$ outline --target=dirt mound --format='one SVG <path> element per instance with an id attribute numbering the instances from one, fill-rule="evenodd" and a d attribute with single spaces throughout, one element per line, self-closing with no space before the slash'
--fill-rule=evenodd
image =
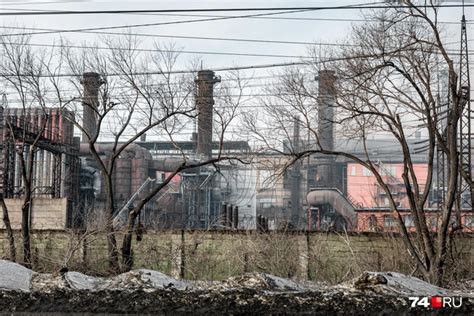
<path id="1" fill-rule="evenodd" d="M 68 272 L 53 274 L 40 274 L 8 261 L 0 261 L 0 312 L 69 313 L 165 313 L 170 314 L 199 313 L 223 313 L 240 314 L 269 313 L 314 314 L 318 315 L 339 314 L 361 315 L 374 314 L 378 315 L 431 313 L 435 310 L 419 308 L 413 309 L 409 307 L 408 296 L 453 295 L 459 296 L 462 294 L 433 286 L 421 280 L 396 273 L 381 273 L 367 272 L 352 282 L 331 287 L 309 282 L 302 284 L 298 282 L 263 273 L 250 273 L 217 282 L 197 282 L 177 280 L 157 271 L 147 270 L 135 270 L 108 278 L 91 277 L 77 272 Z M 443 314 L 470 314 L 474 305 L 472 299 L 465 297 L 462 308 L 442 310 Z M 473 293 L 464 293 L 469 297 Z"/>
<path id="2" fill-rule="evenodd" d="M 248 273 L 243 275 L 235 277 L 230 278 L 221 282 L 222 286 L 233 288 L 250 288 L 262 290 L 277 291 L 300 291 L 309 290 L 309 286 L 304 286 L 294 281 L 278 277 L 270 274 L 260 273 Z"/>

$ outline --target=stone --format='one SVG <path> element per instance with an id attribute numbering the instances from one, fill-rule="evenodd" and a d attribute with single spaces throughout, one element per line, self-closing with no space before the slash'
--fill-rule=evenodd
<path id="1" fill-rule="evenodd" d="M 4 260 L 0 260 L 0 290 L 26 291 L 27 292 L 31 290 L 31 280 L 33 275 L 33 271 L 20 265 L 16 263 Z"/>

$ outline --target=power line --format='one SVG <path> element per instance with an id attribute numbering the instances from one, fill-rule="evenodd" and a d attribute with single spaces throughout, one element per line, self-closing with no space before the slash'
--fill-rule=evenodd
<path id="1" fill-rule="evenodd" d="M 299 10 L 312 11 L 335 10 L 384 9 L 397 9 L 410 8 L 410 6 L 402 5 L 382 4 L 384 5 L 362 4 L 355 4 L 357 5 L 335 6 L 319 6 L 297 7 L 254 7 L 232 8 L 212 8 L 190 9 L 161 9 L 109 10 L 81 10 L 59 11 L 23 12 L 4 12 L 0 13 L 0 16 L 11 16 L 34 15 L 79 15 L 102 14 L 119 14 L 142 13 L 169 13 L 192 12 L 235 12 L 270 11 L 284 11 Z M 474 7 L 474 4 L 445 4 L 443 5 L 437 4 L 431 5 L 416 5 L 417 8 L 451 8 Z M 376 2 L 375 3 L 381 4 L 385 2 Z"/>
<path id="2" fill-rule="evenodd" d="M 266 79 L 277 79 L 281 77 L 285 77 L 287 75 L 278 75 L 274 74 L 272 75 L 257 76 L 247 77 L 239 77 L 238 80 L 245 81 L 250 81 Z M 137 85 L 138 88 L 142 88 L 146 87 L 148 88 L 161 86 L 168 85 L 174 86 L 178 85 L 182 85 L 182 83 L 176 82 L 170 82 L 168 83 L 159 83 L 144 85 Z M 268 83 L 262 83 L 258 84 L 247 84 L 241 89 L 247 89 L 251 88 L 258 87 L 268 86 Z M 114 85 L 111 89 L 130 89 L 135 92 L 131 86 L 118 86 Z M 61 92 L 78 92 L 78 89 L 61 89 Z M 221 82 L 230 81 L 237 81 L 237 79 L 229 78 L 221 78 Z M 309 76 L 313 77 L 316 75 L 313 73 L 302 73 L 301 76 Z M 240 88 L 234 87 L 228 87 L 235 90 Z M 17 92 L 10 92 L 12 93 L 4 92 L 7 94 L 14 94 Z M 77 75 L 80 76 L 82 75 Z"/>
<path id="3" fill-rule="evenodd" d="M 59 29 L 43 29 L 44 31 L 40 32 L 30 33 L 8 34 L 0 35 L 1 36 L 11 36 L 34 35 L 39 35 L 46 34 L 75 32 L 88 33 L 119 35 L 123 35 L 122 33 L 106 32 L 92 32 L 95 31 L 126 28 L 146 27 L 153 26 L 176 24 L 199 22 L 212 21 L 242 18 L 270 18 L 269 16 L 284 14 L 296 13 L 310 11 L 306 9 L 300 9 L 302 10 L 297 10 L 282 12 L 267 13 L 246 15 L 234 16 L 197 15 L 177 15 L 180 16 L 201 16 L 210 17 L 212 18 L 190 20 L 176 21 L 152 23 L 125 25 L 101 27 L 90 28 L 72 29 L 67 30 L 65 29 L 57 30 Z M 359 6 L 365 7 L 370 4 L 363 4 L 351 5 L 354 6 Z M 146 34 L 134 34 L 138 36 L 149 36 Z M 369 21 L 368 19 L 366 20 L 352 20 L 355 21 Z M 344 21 L 344 19 L 332 19 L 337 20 Z M 284 18 L 287 19 L 299 19 L 297 18 Z M 64 11 L 53 11 L 60 13 Z M 456 22 L 448 22 L 450 23 L 457 24 Z M 346 19 L 347 21 L 351 21 L 351 19 Z M 329 19 L 320 19 L 323 20 L 331 20 Z M 34 30 L 36 28 L 29 28 Z M 346 7 L 351 7 L 350 5 Z"/>
<path id="4" fill-rule="evenodd" d="M 295 10 L 281 12 L 264 13 L 256 14 L 244 15 L 236 16 L 219 16 L 211 18 L 179 21 L 153 23 L 139 24 L 129 25 L 113 26 L 105 27 L 87 28 L 67 30 L 59 30 L 30 33 L 11 34 L 5 35 L 0 35 L 1 36 L 14 36 L 31 35 L 50 34 L 54 33 L 77 32 L 96 31 L 110 29 L 131 28 L 163 25 L 178 24 L 198 22 L 202 22 L 243 18 L 248 18 L 266 16 L 272 16 L 276 15 L 285 14 L 295 13 L 309 11 L 304 9 L 299 9 Z M 355 4 L 364 6 L 365 4 Z M 346 7 L 355 6 L 353 5 L 349 5 Z M 54 11 L 60 13 L 63 11 Z"/>
<path id="5" fill-rule="evenodd" d="M 31 1 L 23 2 L 19 2 L 15 1 L 12 3 L 1 2 L 2 6 L 8 5 L 6 6 L 15 5 L 30 5 L 30 7 L 33 3 L 34 5 L 49 4 L 56 4 L 63 3 L 82 2 L 88 2 L 88 0 L 70 0 L 66 1 L 46 1 L 31 3 Z"/>
<path id="6" fill-rule="evenodd" d="M 113 49 L 121 50 L 145 52 L 158 52 L 192 54 L 215 55 L 241 56 L 248 57 L 261 57 L 284 58 L 293 58 L 310 59 L 312 58 L 307 56 L 291 55 L 265 54 L 251 53 L 243 53 L 221 52 L 199 51 L 176 50 L 162 49 L 157 50 L 157 49 L 132 48 L 108 47 L 93 46 L 77 45 L 60 45 L 48 44 L 30 43 L 26 44 L 16 43 L 8 43 L 14 45 L 28 46 L 45 47 L 63 47 L 79 49 L 87 49 L 110 50 L 115 50 Z"/>
<path id="7" fill-rule="evenodd" d="M 86 28 L 66 30 L 44 31 L 45 32 L 27 33 L 14 34 L 0 35 L 3 36 L 15 36 L 32 35 L 47 34 L 62 33 L 75 32 L 96 31 L 100 30 L 128 28 L 144 27 L 165 25 L 180 24 L 200 22 L 217 21 L 221 20 L 236 19 L 252 17 L 294 13 L 308 11 L 306 10 L 293 10 L 293 11 L 265 13 L 245 15 L 220 17 L 203 19 L 186 20 L 178 21 L 163 22 L 140 24 L 113 26 L 104 27 Z M 64 11 L 57 11 L 58 14 Z M 0 16 L 5 14 L 0 12 Z"/>
<path id="8" fill-rule="evenodd" d="M 42 11 L 42 10 L 27 12 L 23 11 L 15 12 L 1 12 L 0 16 L 44 15 L 78 15 L 101 14 L 123 14 L 146 13 L 169 13 L 192 12 L 236 12 L 275 11 L 311 11 L 334 10 L 356 9 L 367 8 L 372 9 L 401 8 L 406 6 L 380 5 L 372 5 L 375 4 L 381 4 L 385 2 L 375 2 L 373 3 L 338 6 L 323 6 L 315 7 L 317 6 L 303 7 L 284 7 L 280 8 L 276 7 L 257 7 L 229 8 L 212 8 L 190 9 L 156 9 L 112 10 L 64 10 L 60 11 L 46 10 Z"/>
<path id="9" fill-rule="evenodd" d="M 229 67 L 220 67 L 207 69 L 215 72 L 222 71 L 248 70 L 255 69 L 276 68 L 294 66 L 306 66 L 310 65 L 310 61 L 289 61 L 291 62 L 286 62 L 270 64 L 249 65 Z M 16 74 L 0 73 L 0 77 L 23 77 L 34 76 L 39 78 L 44 77 L 52 78 L 55 77 L 72 77 L 81 76 L 81 74 L 68 73 L 48 74 Z M 165 73 L 168 75 L 181 74 L 190 74 L 195 73 L 199 70 L 193 69 L 188 70 L 177 70 L 164 72 L 159 70 L 152 71 L 134 72 L 127 74 L 130 75 L 161 75 Z M 312 65 L 331 62 L 335 62 L 343 60 L 358 59 L 366 58 L 368 56 L 355 56 L 351 57 L 335 57 L 317 61 L 312 57 L 311 63 Z M 107 73 L 105 76 L 112 77 L 124 75 L 124 73 Z"/>
<path id="10" fill-rule="evenodd" d="M 242 16 L 241 18 L 257 19 L 264 20 L 277 20 L 300 21 L 317 21 L 340 22 L 377 22 L 377 19 L 365 19 L 343 18 L 330 18 L 308 17 L 286 17 L 264 16 Z M 142 14 L 137 14 L 135 15 L 152 16 L 180 17 L 195 17 L 218 18 L 227 18 L 231 16 L 226 15 L 220 15 L 198 14 L 181 14 L 159 13 L 144 13 Z M 458 21 L 437 21 L 438 24 L 447 24 L 458 25 L 461 23 Z M 472 24 L 473 20 L 465 20 L 469 23 L 466 24 Z M 294 13 L 292 12 L 282 12 L 281 14 Z M 5 10 L 12 10 L 10 9 L 2 9 Z M 38 9 L 34 11 L 39 11 Z"/>
<path id="11" fill-rule="evenodd" d="M 203 40 L 228 41 L 244 42 L 267 43 L 281 44 L 302 45 L 313 45 L 332 46 L 336 44 L 317 42 L 291 41 L 272 40 L 260 39 L 231 38 L 214 37 L 192 36 L 173 35 L 155 34 L 126 33 L 120 32 L 106 32 L 84 31 L 76 31 L 82 33 L 94 34 L 117 35 L 129 35 L 141 37 L 176 38 L 184 39 Z M 32 30 L 49 31 L 60 32 L 63 30 L 56 29 L 34 28 L 21 27 L 5 26 L 0 26 L 0 28 L 15 29 Z M 33 35 L 38 34 L 42 34 L 40 33 L 24 33 Z M 351 46 L 353 45 L 347 44 L 340 44 L 342 45 Z M 11 36 L 7 34 L 3 36 Z"/>
<path id="12" fill-rule="evenodd" d="M 262 57 L 291 58 L 311 59 L 312 57 L 308 56 L 296 55 L 262 54 L 256 53 L 243 53 L 221 52 L 197 51 L 178 50 L 158 49 L 133 48 L 117 47 L 90 46 L 82 45 L 69 45 L 61 44 L 57 45 L 53 44 L 27 43 L 15 43 L 11 42 L 10 45 L 32 46 L 37 47 L 49 47 L 56 48 L 63 47 L 79 49 L 116 50 L 150 52 L 167 52 L 174 53 L 214 55 L 232 55 L 239 56 Z M 320 46 L 343 47 L 363 47 L 355 44 L 337 43 L 326 43 L 318 42 L 314 43 L 306 42 L 287 42 L 271 41 L 255 39 L 244 39 L 222 38 L 213 38 L 185 36 L 178 36 L 168 35 L 162 36 L 158 35 L 157 37 L 179 38 L 190 38 L 212 40 L 235 41 L 262 43 L 274 43 L 297 44 L 303 44 Z M 453 49 L 447 49 L 446 52 L 453 54 L 458 54 L 460 51 Z M 415 48 L 411 50 L 424 51 Z M 433 52 L 433 54 L 442 54 L 439 52 Z M 445 45 L 452 44 L 454 43 L 448 43 Z M 469 55 L 473 55 L 474 53 L 470 53 Z"/>
<path id="13" fill-rule="evenodd" d="M 272 68 L 292 66 L 297 66 L 308 65 L 308 62 L 295 61 L 293 62 L 289 62 L 269 64 L 252 65 L 231 67 L 212 68 L 211 71 L 227 71 L 244 70 L 257 69 Z M 35 74 L 34 77 L 69 77 L 82 76 L 82 74 L 76 74 L 70 73 L 68 74 Z M 199 70 L 178 70 L 166 72 L 166 74 L 172 75 L 173 74 L 188 74 L 195 73 Z M 161 71 L 149 71 L 145 72 L 134 72 L 133 75 L 159 75 L 164 73 Z M 0 74 L 1 77 L 26 77 L 31 76 L 24 74 Z M 107 73 L 106 76 L 120 76 L 124 74 L 118 73 Z"/>
<path id="14" fill-rule="evenodd" d="M 365 19 L 343 18 L 333 18 L 299 17 L 285 17 L 263 16 L 257 16 L 253 17 L 248 17 L 249 19 L 272 20 L 277 20 L 300 21 L 317 21 L 340 22 L 377 22 L 377 19 Z M 164 16 L 187 17 L 191 16 L 194 17 L 226 17 L 222 15 L 191 14 L 177 14 L 155 13 L 150 14 L 141 14 L 147 16 Z M 458 21 L 437 21 L 438 24 L 447 24 L 458 25 L 461 23 Z M 473 22 L 473 20 L 465 20 L 468 22 Z M 469 24 L 474 24 L 472 23 L 466 23 Z"/>

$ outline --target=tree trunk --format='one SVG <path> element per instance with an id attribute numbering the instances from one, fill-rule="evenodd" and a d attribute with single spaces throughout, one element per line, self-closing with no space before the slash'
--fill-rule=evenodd
<path id="1" fill-rule="evenodd" d="M 117 273 L 120 272 L 120 267 L 118 257 L 117 244 L 112 225 L 109 225 L 107 238 L 108 243 L 109 265 L 109 267 L 113 273 Z"/>
<path id="2" fill-rule="evenodd" d="M 16 260 L 16 248 L 15 246 L 13 232 L 11 227 L 11 223 L 9 218 L 8 209 L 5 203 L 3 196 L 1 196 L 0 199 L 0 203 L 2 208 L 3 214 L 3 220 L 5 227 L 9 244 L 10 258 L 10 260 L 15 262 Z"/>
<path id="3" fill-rule="evenodd" d="M 133 262 L 132 243 L 133 232 L 135 220 L 136 220 L 137 216 L 135 212 L 131 212 L 128 219 L 127 224 L 127 229 L 123 239 L 122 248 L 122 260 L 123 268 L 126 272 L 131 270 L 133 266 Z"/>
<path id="4" fill-rule="evenodd" d="M 119 260 L 118 256 L 117 243 L 113 226 L 114 206 L 113 195 L 112 180 L 110 175 L 105 175 L 105 191 L 107 195 L 106 198 L 105 212 L 107 220 L 106 227 L 107 225 L 107 231 L 108 253 L 109 267 L 112 273 L 120 273 L 120 267 Z"/>
<path id="5" fill-rule="evenodd" d="M 133 267 L 133 261 L 132 240 L 135 223 L 137 218 L 140 213 L 142 207 L 140 204 L 129 213 L 127 221 L 127 229 L 123 239 L 122 248 L 122 259 L 123 267 L 126 271 L 130 271 Z"/>
<path id="6" fill-rule="evenodd" d="M 429 269 L 425 275 L 426 280 L 430 283 L 439 286 L 443 286 L 444 272 L 444 270 L 443 263 L 438 261 L 439 260 L 434 260 L 433 259 L 432 264 L 429 268 Z"/>
<path id="7" fill-rule="evenodd" d="M 108 253 L 109 267 L 112 273 L 118 273 L 120 272 L 120 268 L 118 255 L 117 244 L 115 236 L 115 232 L 113 226 L 112 220 L 113 212 L 113 208 L 110 210 L 108 210 L 107 223 L 107 233 Z"/>
<path id="8" fill-rule="evenodd" d="M 26 193 L 25 200 L 22 206 L 22 225 L 23 258 L 23 262 L 24 266 L 28 268 L 32 268 L 31 261 L 31 257 L 30 234 L 30 217 L 31 197 L 28 191 Z"/>
<path id="9" fill-rule="evenodd" d="M 122 245 L 122 262 L 126 271 L 129 271 L 133 266 L 132 238 L 135 222 L 141 211 L 145 205 L 173 179 L 178 173 L 184 169 L 184 165 L 175 170 L 172 174 L 168 176 L 166 180 L 159 185 L 154 188 L 144 199 L 140 200 L 138 204 L 129 214 L 127 222 L 127 230 L 124 237 Z M 208 162 L 211 163 L 212 161 Z"/>

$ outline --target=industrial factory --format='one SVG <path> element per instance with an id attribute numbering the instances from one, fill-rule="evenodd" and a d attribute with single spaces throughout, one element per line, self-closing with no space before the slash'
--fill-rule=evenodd
<path id="1" fill-rule="evenodd" d="M 100 223 L 100 211 L 106 198 L 101 170 L 91 153 L 90 139 L 97 131 L 97 110 L 100 86 L 104 83 L 98 73 L 89 72 L 83 74 L 81 82 L 83 86 L 82 109 L 82 137 L 74 137 L 75 112 L 54 108 L 43 109 L 1 108 L 0 116 L 2 165 L 0 171 L 3 196 L 9 211 L 13 228 L 20 228 L 25 182 L 23 172 L 29 154 L 33 154 L 32 194 L 34 198 L 29 212 L 32 229 L 50 229 L 83 228 L 91 222 Z M 213 116 L 213 86 L 221 80 L 211 71 L 199 71 L 196 82 L 197 133 L 193 133 L 191 140 L 177 143 L 154 141 L 146 141 L 146 134 L 137 142 L 128 145 L 117 158 L 112 176 L 114 204 L 118 218 L 126 215 L 139 199 L 147 194 L 183 163 L 183 153 L 192 161 L 198 162 L 209 159 L 218 151 L 246 154 L 251 150 L 245 141 L 225 141 L 222 148 L 218 142 L 212 140 Z M 222 165 L 222 171 L 218 173 L 213 166 L 194 168 L 181 172 L 156 196 L 146 204 L 139 219 L 141 224 L 150 228 L 188 228 L 199 229 L 218 227 L 238 229 L 239 218 L 255 218 L 255 208 L 240 207 L 227 201 L 227 195 L 232 195 L 224 175 L 232 172 L 228 166 Z M 109 142 L 96 142 L 93 147 L 96 155 L 103 161 L 110 159 L 116 145 Z"/>
<path id="2" fill-rule="evenodd" d="M 282 176 L 274 178 L 274 170 L 265 167 L 263 162 L 277 159 L 270 154 L 257 156 L 250 164 L 234 164 L 220 163 L 217 170 L 213 165 L 183 170 L 162 190 L 146 204 L 138 220 L 142 226 L 151 229 L 249 229 L 268 230 L 287 229 L 310 230 L 391 231 L 397 228 L 388 207 L 388 199 L 369 170 L 347 159 L 319 154 L 292 165 Z M 99 224 L 97 217 L 106 197 L 100 169 L 91 153 L 88 135 L 93 135 L 97 129 L 96 109 L 102 81 L 99 74 L 91 72 L 82 75 L 83 94 L 82 107 L 82 137 L 75 137 L 75 113 L 64 109 L 54 108 L 38 109 L 0 108 L 1 163 L 0 168 L 0 188 L 9 211 L 13 228 L 19 229 L 21 221 L 21 209 L 25 183 L 23 174 L 25 157 L 34 154 L 31 187 L 34 198 L 29 213 L 32 229 L 85 228 L 92 220 Z M 116 219 L 126 216 L 138 200 L 162 182 L 182 164 L 183 152 L 188 159 L 199 161 L 210 159 L 220 150 L 243 158 L 252 156 L 252 149 L 246 141 L 227 141 L 221 144 L 213 138 L 213 88 L 221 79 L 212 71 L 203 70 L 198 72 L 195 82 L 196 91 L 197 129 L 190 140 L 177 142 L 147 141 L 145 134 L 137 141 L 128 145 L 117 159 L 112 178 Z M 369 139 L 366 148 L 356 141 L 340 141 L 334 138 L 335 71 L 323 70 L 317 76 L 319 88 L 318 104 L 319 118 L 318 132 L 322 148 L 329 150 L 339 149 L 362 157 L 366 149 L 376 156 L 380 170 L 402 209 L 409 208 L 402 181 L 403 157 L 393 140 Z M 413 154 L 416 176 L 422 183 L 426 183 L 427 165 L 423 154 Z M 114 143 L 99 142 L 94 145 L 96 154 L 105 162 L 114 150 Z M 469 229 L 474 229 L 474 215 L 470 212 L 463 212 L 462 223 Z M 296 121 L 292 147 L 304 146 Z M 432 194 L 428 203 L 433 206 L 436 202 L 436 195 Z M 409 140 L 414 144 L 420 141 L 420 134 Z M 411 220 L 407 209 L 405 220 L 409 228 Z"/>

